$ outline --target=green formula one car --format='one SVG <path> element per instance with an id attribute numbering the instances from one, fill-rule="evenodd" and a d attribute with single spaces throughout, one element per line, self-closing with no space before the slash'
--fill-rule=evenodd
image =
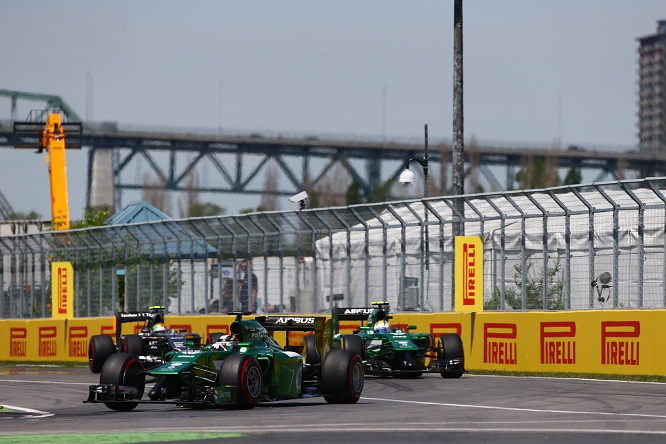
<path id="1" fill-rule="evenodd" d="M 456 333 L 444 334 L 436 339 L 429 333 L 409 333 L 416 326 L 409 326 L 406 332 L 399 328 L 392 328 L 390 324 L 389 306 L 388 302 L 373 302 L 371 308 L 337 308 L 337 319 L 334 313 L 334 332 L 337 333 L 337 320 L 366 320 L 366 325 L 361 325 L 359 331 L 354 334 L 334 334 L 333 339 L 333 349 L 349 349 L 358 353 L 363 358 L 365 374 L 381 376 L 397 376 L 409 378 L 418 378 L 424 373 L 438 373 L 444 378 L 460 378 L 464 372 L 464 352 L 461 337 Z"/>
<path id="2" fill-rule="evenodd" d="M 297 322 L 267 322 L 265 327 L 260 321 L 266 318 L 242 319 L 247 313 L 234 312 L 236 319 L 230 326 L 231 335 L 221 337 L 216 343 L 190 349 L 174 351 L 166 355 L 167 363 L 147 371 L 138 356 L 126 353 L 116 353 L 108 357 L 101 370 L 100 384 L 89 386 L 88 403 L 103 403 L 112 410 L 127 411 L 136 408 L 139 403 L 171 403 L 183 407 L 203 407 L 228 406 L 243 409 L 251 409 L 261 401 L 274 401 L 319 396 L 323 396 L 328 403 L 348 404 L 358 402 L 364 383 L 363 363 L 359 354 L 351 350 L 334 350 L 328 353 L 321 364 L 318 359 L 306 359 L 300 354 L 290 350 L 294 347 L 281 347 L 268 330 L 314 330 L 313 324 L 301 325 Z M 150 383 L 154 384 L 148 394 L 148 399 L 143 399 L 145 386 Z"/>

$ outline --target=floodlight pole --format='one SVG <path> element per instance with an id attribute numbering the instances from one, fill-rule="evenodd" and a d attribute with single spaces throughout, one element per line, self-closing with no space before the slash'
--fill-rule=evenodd
<path id="1" fill-rule="evenodd" d="M 453 193 L 457 196 L 462 196 L 464 193 L 464 165 L 463 154 L 464 150 L 463 111 L 463 21 L 462 0 L 454 0 L 454 54 L 453 117 L 452 158 L 452 167 Z M 464 203 L 461 197 L 455 198 L 454 205 L 458 212 L 459 217 L 463 218 Z M 458 224 L 453 224 L 453 236 L 464 235 L 464 227 L 462 218 Z"/>
<path id="2" fill-rule="evenodd" d="M 424 197 L 426 200 L 429 196 L 428 185 L 428 163 L 429 159 L 428 150 L 428 125 L 424 124 L 424 155 L 423 159 L 415 158 L 411 158 L 407 163 L 406 168 L 409 169 L 409 164 L 412 162 L 416 162 L 422 165 L 424 177 Z M 428 219 L 428 210 L 424 203 L 425 211 L 425 266 L 427 271 L 429 268 L 429 242 Z"/>

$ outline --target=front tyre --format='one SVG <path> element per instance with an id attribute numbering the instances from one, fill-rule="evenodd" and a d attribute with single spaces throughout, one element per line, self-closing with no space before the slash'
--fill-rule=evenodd
<path id="1" fill-rule="evenodd" d="M 442 351 L 441 358 L 446 364 L 445 368 L 441 373 L 442 378 L 446 379 L 459 378 L 464 374 L 464 351 L 462 341 L 459 335 L 452 333 L 441 335 Z"/>
<path id="2" fill-rule="evenodd" d="M 110 356 L 105 363 L 102 368 L 100 376 L 100 384 L 106 384 L 132 387 L 137 390 L 137 400 L 142 398 L 145 386 L 145 379 L 144 368 L 142 363 L 137 356 L 123 353 L 118 353 Z M 132 410 L 139 404 L 131 402 L 105 402 L 105 405 L 112 410 L 121 411 L 127 411 Z"/>
<path id="3" fill-rule="evenodd" d="M 323 394 L 326 402 L 337 404 L 349 404 L 356 403 L 360 397 L 364 383 L 364 372 L 362 359 L 357 352 L 347 349 L 336 349 L 330 351 L 326 356 L 321 371 L 321 385 Z"/>
<path id="4" fill-rule="evenodd" d="M 235 386 L 237 399 L 236 407 L 240 409 L 251 409 L 255 407 L 259 401 L 262 391 L 262 376 L 261 369 L 256 359 L 250 355 L 238 354 L 232 354 L 223 361 L 217 374 L 216 381 L 216 386 Z"/>
<path id="5" fill-rule="evenodd" d="M 117 351 L 111 337 L 106 335 L 95 335 L 90 338 L 88 353 L 89 367 L 92 373 L 100 373 L 104 364 L 109 357 Z"/>

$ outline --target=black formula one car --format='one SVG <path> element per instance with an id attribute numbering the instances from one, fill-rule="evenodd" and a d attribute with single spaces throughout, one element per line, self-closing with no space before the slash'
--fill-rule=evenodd
<path id="1" fill-rule="evenodd" d="M 429 333 L 409 333 L 416 326 L 409 326 L 406 332 L 399 328 L 392 328 L 390 324 L 389 306 L 388 302 L 373 302 L 371 308 L 338 308 L 334 320 L 333 348 L 354 350 L 362 357 L 366 375 L 389 376 L 397 376 L 409 378 L 418 378 L 424 373 L 438 373 L 444 378 L 460 378 L 464 372 L 464 353 L 462 341 L 459 335 L 454 333 L 444 334 L 436 339 Z M 361 325 L 359 331 L 354 334 L 337 334 L 337 320 L 367 320 L 366 325 Z"/>
<path id="2" fill-rule="evenodd" d="M 231 335 L 220 337 L 218 342 L 191 349 L 168 352 L 166 364 L 147 370 L 138 356 L 127 353 L 112 354 L 103 365 L 100 375 L 100 384 L 89 386 L 88 403 L 103 403 L 112 410 L 129 411 L 141 403 L 169 403 L 192 408 L 226 406 L 242 409 L 251 409 L 260 401 L 265 402 L 321 396 L 329 403 L 347 404 L 356 403 L 360 397 L 364 383 L 363 363 L 358 353 L 345 349 L 329 351 L 322 363 L 310 363 L 300 354 L 278 344 L 274 337 L 273 332 L 296 330 L 310 331 L 314 328 L 309 322 L 261 317 L 251 320 L 242 318 L 248 313 L 234 312 L 236 319 L 230 326 Z M 142 399 L 147 384 L 154 384 L 148 394 L 148 399 Z"/>
<path id="3" fill-rule="evenodd" d="M 99 373 L 109 357 L 116 353 L 126 353 L 138 356 L 143 363 L 145 367 L 153 367 L 164 363 L 166 354 L 174 350 L 181 350 L 201 344 L 201 335 L 183 330 L 166 329 L 164 325 L 164 308 L 160 306 L 153 306 L 146 312 L 117 312 L 115 319 L 116 339 L 115 343 L 109 335 L 95 335 L 90 338 L 88 351 L 89 367 L 93 373 Z M 142 330 L 137 334 L 122 335 L 122 324 L 131 322 L 144 322 Z"/>

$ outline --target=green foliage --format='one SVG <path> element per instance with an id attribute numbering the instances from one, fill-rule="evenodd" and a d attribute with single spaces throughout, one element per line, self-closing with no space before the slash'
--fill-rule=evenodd
<path id="1" fill-rule="evenodd" d="M 360 185 L 353 179 L 347 190 L 345 196 L 347 205 L 353 205 L 365 203 L 365 199 L 362 192 Z"/>
<path id="2" fill-rule="evenodd" d="M 582 175 L 580 167 L 575 166 L 571 166 L 568 171 L 563 181 L 563 185 L 576 185 L 582 183 Z"/>
<path id="3" fill-rule="evenodd" d="M 505 294 L 505 307 L 517 310 L 523 309 L 522 304 L 522 289 L 524 284 L 526 295 L 526 304 L 525 309 L 530 310 L 540 310 L 544 309 L 543 298 L 543 290 L 544 280 L 543 269 L 538 273 L 536 277 L 530 271 L 533 266 L 533 262 L 528 262 L 524 282 L 522 276 L 522 268 L 520 264 L 514 265 L 514 280 L 516 287 L 506 289 Z M 548 310 L 564 310 L 564 303 L 562 295 L 564 281 L 560 278 L 561 265 L 559 257 L 553 266 L 547 269 L 547 301 L 546 306 Z M 500 295 L 499 288 L 495 288 L 491 299 L 484 304 L 484 308 L 488 310 L 500 310 Z"/>
<path id="4" fill-rule="evenodd" d="M 41 214 L 35 211 L 36 210 L 31 210 L 31 211 L 27 213 L 21 212 L 15 212 L 10 215 L 10 220 L 38 220 L 42 218 Z"/>
<path id="5" fill-rule="evenodd" d="M 190 205 L 188 212 L 188 217 L 199 217 L 216 216 L 221 215 L 226 213 L 226 209 L 215 204 L 210 202 L 195 202 Z"/>
<path id="6" fill-rule="evenodd" d="M 111 217 L 111 212 L 107 205 L 103 205 L 103 206 L 97 209 L 93 209 L 89 207 L 85 208 L 84 217 L 82 220 L 72 222 L 70 228 L 73 229 L 78 229 L 94 227 L 103 226 L 107 220 Z"/>
<path id="7" fill-rule="evenodd" d="M 532 161 L 528 161 L 516 174 L 515 179 L 520 189 L 532 189 L 545 188 L 559 185 L 559 179 L 556 168 L 553 166 L 548 164 L 544 158 L 538 158 Z"/>
<path id="8" fill-rule="evenodd" d="M 392 189 L 397 179 L 396 178 L 392 178 L 383 183 L 377 184 L 373 187 L 371 197 L 371 203 L 377 203 L 386 201 L 391 200 L 392 193 Z"/>

